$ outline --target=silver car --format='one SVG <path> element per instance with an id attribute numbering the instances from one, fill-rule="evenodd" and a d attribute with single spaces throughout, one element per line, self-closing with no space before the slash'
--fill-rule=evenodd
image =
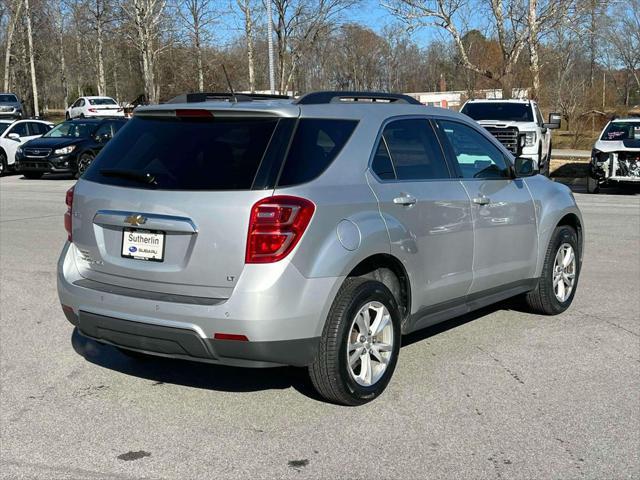
<path id="1" fill-rule="evenodd" d="M 582 260 L 583 220 L 569 188 L 537 174 L 530 159 L 516 159 L 485 130 L 465 116 L 443 109 L 426 107 L 403 95 L 348 92 L 315 92 L 294 100 L 241 96 L 221 100 L 204 94 L 183 96 L 180 101 L 140 108 L 106 147 L 67 195 L 65 224 L 69 237 L 58 264 L 58 291 L 64 314 L 82 335 L 116 347 L 133 356 L 147 354 L 245 367 L 308 366 L 312 383 L 323 397 L 334 403 L 357 405 L 372 400 L 384 391 L 397 364 L 402 335 L 520 294 L 533 312 L 550 315 L 567 310 L 575 294 Z"/>

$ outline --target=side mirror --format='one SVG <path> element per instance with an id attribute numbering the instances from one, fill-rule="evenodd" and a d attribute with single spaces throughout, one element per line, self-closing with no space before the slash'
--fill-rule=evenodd
<path id="1" fill-rule="evenodd" d="M 515 160 L 515 173 L 517 177 L 527 177 L 532 176 L 537 174 L 538 172 L 533 160 L 529 158 L 517 157 Z"/>
<path id="2" fill-rule="evenodd" d="M 15 133 L 9 133 L 7 136 L 7 138 L 14 140 L 19 141 L 21 137 L 20 136 L 19 134 Z"/>
<path id="3" fill-rule="evenodd" d="M 561 114 L 557 113 L 551 113 L 549 116 L 549 122 L 542 125 L 546 128 L 551 129 L 556 129 L 560 128 L 561 122 Z"/>

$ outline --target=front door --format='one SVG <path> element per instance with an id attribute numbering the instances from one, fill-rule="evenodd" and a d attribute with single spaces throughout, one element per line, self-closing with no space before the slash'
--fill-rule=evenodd
<path id="1" fill-rule="evenodd" d="M 509 285 L 533 278 L 537 256 L 537 225 L 533 200 L 523 179 L 513 178 L 509 161 L 505 154 L 486 133 L 464 123 L 448 120 L 437 120 L 438 132 L 455 166 L 472 203 L 472 214 L 474 230 L 473 282 L 469 292 L 471 294 Z"/>
<path id="2" fill-rule="evenodd" d="M 379 201 L 380 209 L 388 228 L 391 242 L 391 254 L 402 261 L 411 280 L 412 313 L 465 296 L 472 282 L 473 238 L 469 198 L 459 180 L 452 177 L 438 140 L 428 119 L 420 117 L 395 119 L 386 124 L 378 143 L 368 176 L 369 183 Z"/>

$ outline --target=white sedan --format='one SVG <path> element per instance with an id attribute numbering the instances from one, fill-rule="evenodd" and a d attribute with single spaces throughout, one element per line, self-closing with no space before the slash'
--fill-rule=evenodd
<path id="1" fill-rule="evenodd" d="M 109 117 L 125 117 L 124 110 L 112 97 L 92 96 L 85 96 L 79 98 L 70 106 L 65 110 L 65 116 L 67 119 L 78 118 Z"/>
<path id="2" fill-rule="evenodd" d="M 30 140 L 41 136 L 53 128 L 53 123 L 39 120 L 26 120 L 12 121 L 0 120 L 0 176 L 6 173 L 8 169 L 13 168 L 15 161 L 15 154 L 18 147 Z"/>

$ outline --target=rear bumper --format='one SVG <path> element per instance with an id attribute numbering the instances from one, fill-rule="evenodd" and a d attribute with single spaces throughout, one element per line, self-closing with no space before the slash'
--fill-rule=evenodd
<path id="1" fill-rule="evenodd" d="M 101 342 L 157 355 L 238 366 L 259 367 L 282 365 L 305 366 L 313 362 L 326 316 L 343 278 L 326 278 L 306 279 L 292 264 L 247 265 L 229 299 L 206 303 L 198 299 L 190 302 L 183 298 L 151 292 L 146 296 L 139 290 L 125 291 L 121 288 L 88 288 L 92 284 L 81 277 L 75 263 L 75 246 L 67 243 L 58 262 L 58 294 L 68 320 L 77 327 L 80 333 Z M 213 339 L 216 333 L 244 335 L 249 341 Z M 255 266 L 281 270 L 277 275 Z"/>

